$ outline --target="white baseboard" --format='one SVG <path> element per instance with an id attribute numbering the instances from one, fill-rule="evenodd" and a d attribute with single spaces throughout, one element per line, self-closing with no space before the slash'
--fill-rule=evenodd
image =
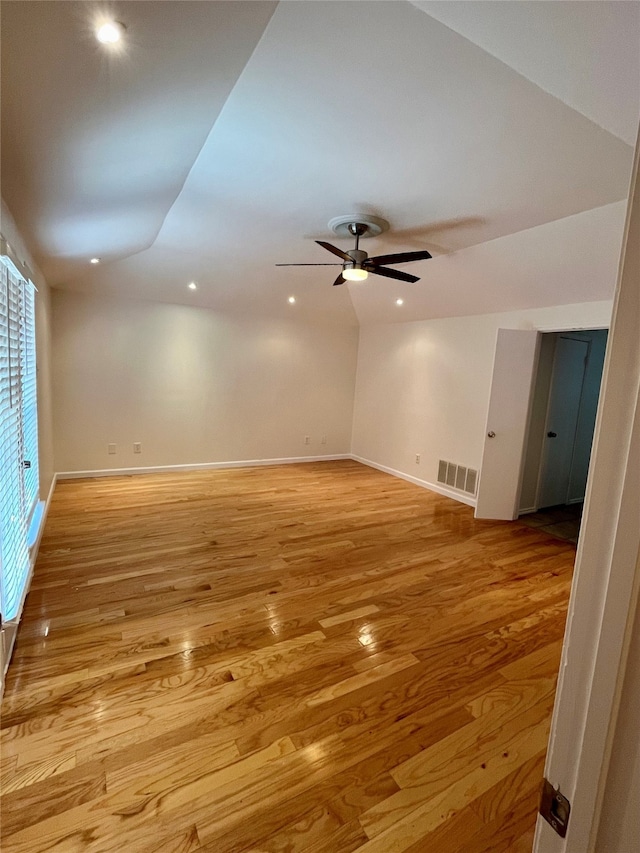
<path id="1" fill-rule="evenodd" d="M 419 486 L 475 508 L 476 504 L 476 498 L 448 488 L 438 483 L 434 483 L 409 475 L 397 470 L 371 461 L 353 454 L 351 454 L 350 458 L 363 464 L 412 483 Z"/>
<path id="2" fill-rule="evenodd" d="M 353 454 L 333 454 L 333 455 L 244 460 L 235 460 L 218 462 L 121 468 L 57 472 L 56 477 L 58 481 L 65 480 L 158 473 L 177 473 L 182 471 L 215 470 L 250 467 L 269 466 L 343 460 L 350 459 L 407 481 L 475 508 L 476 503 L 475 498 L 464 494 L 437 483 L 433 483 L 404 473 Z"/>
<path id="3" fill-rule="evenodd" d="M 335 454 L 333 455 L 293 457 L 266 459 L 243 460 L 187 464 L 109 469 L 58 472 L 56 476 L 58 480 L 130 475 L 153 473 L 177 473 L 181 471 L 188 471 L 266 466 L 351 459 L 351 454 Z"/>
<path id="4" fill-rule="evenodd" d="M 54 473 L 48 494 L 44 502 L 42 502 L 42 508 L 40 512 L 37 529 L 34 536 L 32 534 L 32 541 L 29 545 L 31 561 L 33 566 L 38 552 L 50 506 L 57 482 L 58 478 L 58 474 Z"/>

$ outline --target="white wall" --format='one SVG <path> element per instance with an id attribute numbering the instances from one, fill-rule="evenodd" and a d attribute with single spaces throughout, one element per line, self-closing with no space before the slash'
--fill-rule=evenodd
<path id="1" fill-rule="evenodd" d="M 275 320 L 250 320 L 200 308 L 136 301 L 107 299 L 57 290 L 53 291 L 55 467 L 61 472 L 343 454 L 349 452 L 357 350 L 358 330 Z M 117 455 L 107 454 L 107 443 L 117 444 Z M 142 442 L 142 454 L 133 454 L 133 442 Z M 304 435 L 312 437 L 309 446 L 304 444 Z"/>
<path id="2" fill-rule="evenodd" d="M 31 278 L 37 288 L 35 303 L 38 411 L 40 494 L 43 499 L 47 498 L 53 481 L 54 469 L 52 403 L 51 354 L 51 295 L 49 287 L 23 242 L 10 212 L 2 200 L 0 231 L 10 246 L 10 253 L 32 272 Z"/>
<path id="3" fill-rule="evenodd" d="M 390 325 L 361 327 L 354 411 L 352 452 L 358 457 L 431 484 L 436 483 L 439 458 L 477 469 L 481 463 L 497 328 L 556 330 L 567 328 L 608 326 L 611 314 L 611 301 L 493 314 L 432 320 Z M 420 464 L 415 463 L 416 453 L 420 455 Z"/>

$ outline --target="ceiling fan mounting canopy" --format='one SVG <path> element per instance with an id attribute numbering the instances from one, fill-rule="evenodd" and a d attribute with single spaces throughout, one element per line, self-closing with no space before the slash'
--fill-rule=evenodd
<path id="1" fill-rule="evenodd" d="M 328 226 L 335 234 L 341 237 L 358 236 L 365 238 L 378 236 L 389 229 L 389 224 L 385 219 L 367 214 L 359 213 L 340 216 L 334 218 L 329 221 Z"/>
<path id="2" fill-rule="evenodd" d="M 387 268 L 384 264 L 393 263 L 401 263 L 432 258 L 431 254 L 427 251 L 405 252 L 371 257 L 358 247 L 361 238 L 376 236 L 389 229 L 389 223 L 382 218 L 366 214 L 352 214 L 333 218 L 328 225 L 338 236 L 355 237 L 355 249 L 344 251 L 326 241 L 316 240 L 315 242 L 342 260 L 342 271 L 333 284 L 340 285 L 347 281 L 362 281 L 372 274 L 412 283 L 417 282 L 419 278 L 404 272 Z M 277 266 L 311 266 L 327 264 L 277 264 Z"/>

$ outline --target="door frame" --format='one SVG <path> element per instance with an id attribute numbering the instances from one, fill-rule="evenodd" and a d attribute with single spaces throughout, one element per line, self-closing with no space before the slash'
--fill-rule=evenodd
<path id="1" fill-rule="evenodd" d="M 640 531 L 637 521 L 640 504 L 640 339 L 637 333 L 640 317 L 640 290 L 636 284 L 640 263 L 640 182 L 638 175 L 640 148 L 637 144 L 611 330 L 608 340 L 581 533 L 579 541 L 545 771 L 545 777 L 569 799 L 572 808 L 566 838 L 562 839 L 540 816 L 537 822 L 533 853 L 595 853 L 598 829 L 632 631 L 640 593 Z"/>
<path id="2" fill-rule="evenodd" d="M 498 518 L 516 520 L 519 515 L 525 460 L 529 436 L 534 390 L 539 364 L 540 345 L 543 334 L 580 332 L 602 330 L 610 330 L 610 324 L 586 322 L 582 324 L 569 326 L 563 325 L 541 326 L 526 330 L 500 327 L 498 331 L 492 376 L 492 389 L 496 376 L 513 369 L 513 365 L 508 360 L 506 353 L 502 356 L 499 344 L 501 332 L 535 332 L 537 336 L 535 352 L 531 359 L 527 375 L 521 374 L 520 377 L 525 393 L 519 395 L 517 403 L 520 410 L 514 411 L 512 406 L 510 421 L 524 421 L 525 427 L 520 433 L 519 462 L 514 484 L 513 497 L 513 505 L 511 514 L 502 514 Z M 476 503 L 476 518 L 491 518 L 499 516 L 478 514 L 478 502 L 482 486 L 485 452 L 483 453 Z M 491 394 L 485 429 L 485 451 L 487 447 L 487 436 L 494 426 L 491 419 Z M 538 468 L 538 482 L 536 486 L 536 502 L 538 498 L 539 486 L 539 476 L 542 457 L 540 457 Z"/>
<path id="3" fill-rule="evenodd" d="M 542 502 L 541 495 L 544 483 L 545 453 L 544 442 L 537 457 L 537 479 L 535 491 L 534 507 L 526 510 L 536 512 L 541 508 Z M 563 336 L 563 334 L 570 335 L 575 332 L 578 336 L 582 332 L 610 331 L 610 325 L 600 325 L 596 324 L 581 328 L 563 329 L 550 331 L 540 330 L 540 335 L 551 334 Z M 551 394 L 553 386 L 555 370 L 555 352 L 554 355 L 554 363 L 550 379 L 549 398 L 547 402 L 544 431 L 546 433 L 549 426 L 549 413 Z M 592 339 L 575 338 L 589 343 L 588 358 L 590 360 L 592 353 Z M 598 401 L 602 392 L 602 381 L 604 373 L 604 364 L 600 376 L 600 389 Z M 564 503 L 584 502 L 584 498 L 571 500 Z M 536 366 L 536 373 L 533 380 L 534 384 L 538 381 L 538 366 Z M 594 430 L 591 436 L 591 446 L 592 448 L 595 432 L 595 423 Z M 528 445 L 523 449 L 526 456 Z M 531 411 L 530 418 L 534 415 Z M 575 436 L 574 438 L 574 450 L 575 448 Z M 530 420 L 529 427 L 532 425 Z"/>

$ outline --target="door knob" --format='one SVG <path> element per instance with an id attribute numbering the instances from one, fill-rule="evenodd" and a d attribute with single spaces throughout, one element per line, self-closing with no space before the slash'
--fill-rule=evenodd
<path id="1" fill-rule="evenodd" d="M 497 434 L 493 431 L 489 431 L 487 435 L 488 435 L 489 438 L 494 438 L 496 435 Z"/>
<path id="2" fill-rule="evenodd" d="M 557 437 L 557 433 L 552 431 L 550 431 L 547 433 L 547 437 L 552 438 L 553 438 Z"/>

